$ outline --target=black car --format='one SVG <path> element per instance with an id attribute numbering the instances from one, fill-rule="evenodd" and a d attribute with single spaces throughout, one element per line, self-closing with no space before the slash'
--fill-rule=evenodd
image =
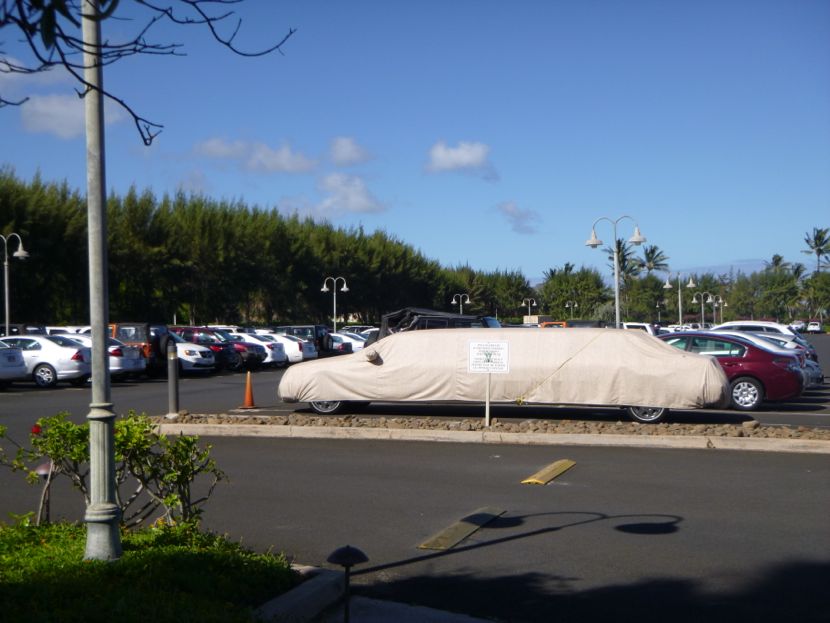
<path id="1" fill-rule="evenodd" d="M 497 319 L 489 316 L 466 315 L 423 308 L 409 307 L 383 315 L 380 329 L 368 341 L 376 341 L 390 334 L 403 331 L 429 329 L 452 328 L 500 328 L 501 324 Z"/>

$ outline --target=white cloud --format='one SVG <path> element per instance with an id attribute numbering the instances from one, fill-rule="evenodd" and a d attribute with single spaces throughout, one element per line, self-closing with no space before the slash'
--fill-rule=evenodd
<path id="1" fill-rule="evenodd" d="M 332 140 L 329 154 L 333 163 L 339 166 L 347 166 L 362 163 L 370 159 L 371 155 L 351 137 L 337 137 Z"/>
<path id="2" fill-rule="evenodd" d="M 384 211 L 386 207 L 372 195 L 367 188 L 362 178 L 341 173 L 333 173 L 324 177 L 320 183 L 320 190 L 330 195 L 316 206 L 316 211 L 323 215 L 346 213 L 372 213 Z"/>
<path id="3" fill-rule="evenodd" d="M 492 181 L 499 178 L 488 158 L 490 147 L 484 143 L 476 142 L 459 142 L 457 146 L 453 147 L 448 146 L 444 141 L 440 141 L 431 147 L 429 154 L 429 158 L 426 169 L 430 172 L 460 171 L 481 173 L 485 179 Z"/>
<path id="4" fill-rule="evenodd" d="M 29 132 L 52 134 L 63 139 L 71 139 L 84 135 L 85 125 L 84 100 L 76 95 L 32 95 L 27 102 L 20 107 L 21 117 L 24 129 Z M 108 125 L 122 120 L 126 116 L 117 105 L 105 104 L 105 120 Z"/>
<path id="5" fill-rule="evenodd" d="M 229 142 L 219 138 L 212 138 L 196 145 L 194 151 L 199 155 L 217 159 L 238 160 L 246 170 L 262 172 L 301 173 L 313 170 L 316 166 L 316 162 L 300 153 L 295 152 L 287 143 L 278 148 L 274 149 L 265 144 L 242 141 L 233 141 Z"/>
<path id="6" fill-rule="evenodd" d="M 541 221 L 540 215 L 536 212 L 532 210 L 523 210 L 518 207 L 514 201 L 500 203 L 497 208 L 510 224 L 513 231 L 522 234 L 533 234 L 538 232 L 535 224 Z"/>

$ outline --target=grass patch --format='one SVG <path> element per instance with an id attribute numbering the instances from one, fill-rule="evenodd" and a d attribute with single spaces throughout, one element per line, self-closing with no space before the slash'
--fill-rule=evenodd
<path id="1" fill-rule="evenodd" d="M 0 618 L 4 621 L 34 623 L 104 622 L 135 623 L 176 621 L 223 622 L 248 622 L 258 620 L 253 616 L 254 609 L 292 587 L 299 581 L 284 556 L 255 553 L 221 536 L 202 532 L 188 525 L 155 527 L 122 534 L 123 557 L 115 562 L 83 561 L 87 529 L 81 524 L 58 523 L 42 526 L 2 526 L 0 531 Z"/>

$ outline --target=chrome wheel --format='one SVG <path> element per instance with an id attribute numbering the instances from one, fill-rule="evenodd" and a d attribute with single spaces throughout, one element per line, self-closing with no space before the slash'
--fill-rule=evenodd
<path id="1" fill-rule="evenodd" d="M 317 413 L 323 415 L 329 415 L 339 413 L 345 407 L 345 403 L 341 401 L 314 401 L 310 403 L 311 408 Z"/>
<path id="2" fill-rule="evenodd" d="M 635 421 L 643 423 L 655 423 L 664 420 L 669 410 L 665 408 L 651 407 L 628 407 L 627 412 L 630 418 Z"/>
<path id="3" fill-rule="evenodd" d="M 731 397 L 732 405 L 735 409 L 747 411 L 757 409 L 760 404 L 763 400 L 764 393 L 763 388 L 759 382 L 752 378 L 744 377 L 734 380 L 731 386 Z"/>
<path id="4" fill-rule="evenodd" d="M 46 388 L 55 386 L 57 382 L 57 375 L 55 369 L 51 366 L 47 364 L 41 364 L 36 367 L 33 372 L 33 379 L 38 386 Z"/>

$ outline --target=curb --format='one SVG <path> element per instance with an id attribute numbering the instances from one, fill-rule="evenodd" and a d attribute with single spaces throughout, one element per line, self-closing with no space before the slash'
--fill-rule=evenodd
<path id="1" fill-rule="evenodd" d="M 301 575 L 308 576 L 300 585 L 260 606 L 255 612 L 256 616 L 264 620 L 282 623 L 308 623 L 315 620 L 327 609 L 341 599 L 344 589 L 344 574 L 337 571 L 307 566 L 293 566 Z"/>
<path id="2" fill-rule="evenodd" d="M 635 435 L 599 434 L 514 433 L 483 431 L 460 431 L 355 427 L 301 426 L 286 425 L 282 426 L 239 424 L 181 424 L 166 422 L 159 425 L 159 433 L 169 435 L 181 434 L 214 437 L 229 436 L 240 437 L 327 439 L 348 439 L 505 444 L 632 447 L 655 448 L 739 450 L 777 452 L 830 454 L 830 441 L 819 440 L 710 436 Z"/>

